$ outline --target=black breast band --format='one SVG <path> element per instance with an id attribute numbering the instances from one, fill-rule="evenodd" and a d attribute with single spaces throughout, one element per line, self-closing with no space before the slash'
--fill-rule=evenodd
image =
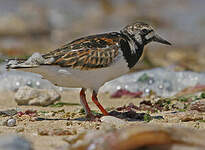
<path id="1" fill-rule="evenodd" d="M 128 41 L 130 40 L 126 35 L 122 34 L 123 40 L 122 38 L 120 42 L 121 48 L 122 52 L 123 50 L 123 55 L 125 58 L 128 64 L 128 67 L 131 68 L 137 63 L 141 56 L 143 51 L 143 47 L 145 46 L 141 45 L 135 41 L 134 41 L 138 48 L 137 50 L 136 48 L 136 53 L 132 53 L 130 46 Z"/>

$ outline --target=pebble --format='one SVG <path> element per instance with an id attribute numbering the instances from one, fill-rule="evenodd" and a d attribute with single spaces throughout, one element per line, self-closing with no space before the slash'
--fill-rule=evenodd
<path id="1" fill-rule="evenodd" d="M 26 86 L 22 87 L 21 86 L 17 92 L 16 91 L 15 97 L 15 101 L 16 101 L 18 105 L 34 105 L 47 106 L 54 103 L 54 102 L 58 101 L 61 97 L 59 93 L 52 89 L 37 89 Z"/>
<path id="2" fill-rule="evenodd" d="M 9 119 L 5 120 L 7 121 L 3 121 L 2 125 L 10 127 L 12 127 L 16 126 L 16 119 L 12 118 Z"/>
<path id="3" fill-rule="evenodd" d="M 104 116 L 100 118 L 100 122 L 101 121 L 103 126 L 107 124 L 108 124 L 117 128 L 124 127 L 122 126 L 126 125 L 126 121 L 123 120 L 112 116 Z"/>
<path id="4" fill-rule="evenodd" d="M 10 127 L 16 126 L 16 119 L 10 118 L 12 119 L 8 119 L 7 122 L 7 126 Z"/>

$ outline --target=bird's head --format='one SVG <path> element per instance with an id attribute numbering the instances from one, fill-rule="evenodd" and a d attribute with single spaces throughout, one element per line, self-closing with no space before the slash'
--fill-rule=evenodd
<path id="1" fill-rule="evenodd" d="M 125 27 L 121 30 L 121 34 L 122 33 L 126 35 L 130 38 L 135 41 L 141 45 L 145 45 L 153 41 L 156 42 L 163 43 L 161 44 L 171 45 L 171 43 L 161 37 L 157 34 L 153 28 L 153 27 L 146 23 L 140 22 L 135 22 L 137 23 L 130 24 Z"/>

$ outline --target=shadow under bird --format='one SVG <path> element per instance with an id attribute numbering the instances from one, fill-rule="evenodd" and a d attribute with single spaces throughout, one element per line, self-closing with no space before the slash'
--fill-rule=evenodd
<path id="1" fill-rule="evenodd" d="M 58 86 L 76 88 L 82 88 L 80 92 L 80 101 L 86 113 L 86 117 L 91 118 L 95 117 L 91 112 L 91 111 L 86 100 L 86 95 L 85 93 L 86 89 L 93 89 L 92 100 L 97 106 L 99 108 L 103 115 L 108 115 L 108 113 L 99 102 L 97 96 L 98 91 L 101 86 L 106 82 L 116 78 L 129 72 L 136 64 L 142 55 L 143 51 L 145 45 L 151 42 L 157 42 L 168 45 L 172 45 L 168 41 L 159 36 L 155 31 L 149 24 L 141 22 L 136 22 L 128 25 L 118 32 L 113 32 L 82 37 L 46 54 L 40 55 L 44 61 L 39 61 L 38 63 L 32 64 L 28 63 L 28 60 L 17 59 L 15 63 L 8 63 L 7 68 L 10 69 L 19 69 L 25 71 L 37 73 L 42 75 L 46 79 L 50 81 L 54 84 Z"/>

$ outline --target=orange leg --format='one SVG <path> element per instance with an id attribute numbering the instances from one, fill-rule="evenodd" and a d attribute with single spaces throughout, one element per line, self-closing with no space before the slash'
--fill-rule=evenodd
<path id="1" fill-rule="evenodd" d="M 92 114 L 90 109 L 86 100 L 85 90 L 83 87 L 80 92 L 80 101 L 85 111 L 87 116 L 85 117 L 89 117 L 88 118 L 93 116 L 93 114 Z"/>
<path id="2" fill-rule="evenodd" d="M 94 91 L 93 90 L 92 99 L 92 100 L 97 106 L 103 114 L 103 115 L 107 116 L 105 115 L 110 115 L 108 113 L 99 102 L 97 97 L 97 93 Z"/>

